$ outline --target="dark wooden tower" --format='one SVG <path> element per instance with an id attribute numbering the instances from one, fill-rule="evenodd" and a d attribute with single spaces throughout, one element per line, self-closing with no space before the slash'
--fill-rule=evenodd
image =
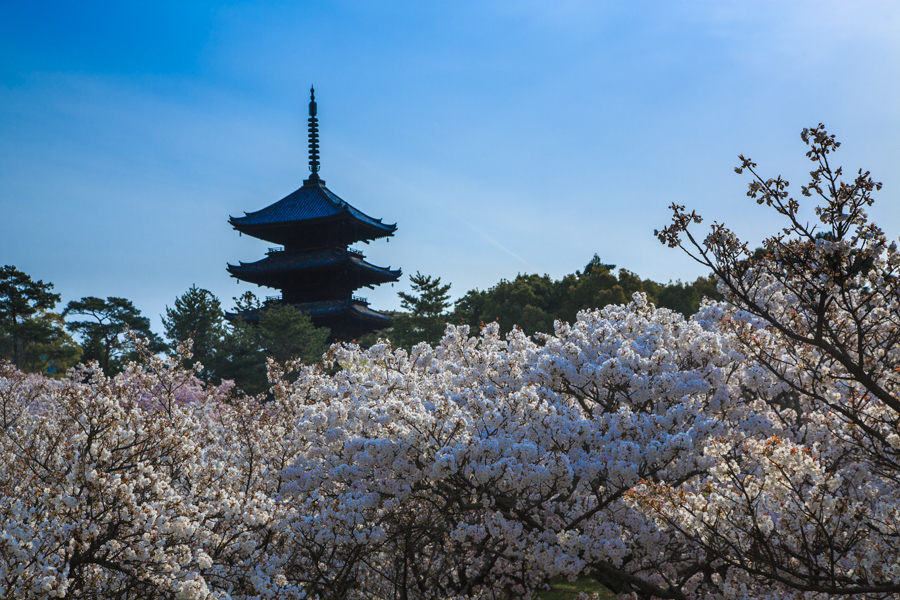
<path id="1" fill-rule="evenodd" d="M 355 295 L 356 290 L 398 280 L 402 271 L 376 266 L 365 261 L 362 252 L 349 247 L 352 243 L 390 237 L 396 229 L 396 224 L 386 224 L 361 212 L 330 191 L 319 176 L 319 162 L 317 106 L 312 89 L 309 106 L 309 165 L 310 175 L 301 188 L 269 206 L 241 217 L 229 217 L 230 224 L 240 232 L 282 246 L 269 249 L 266 258 L 255 262 L 227 266 L 232 277 L 248 282 L 279 289 L 282 296 L 267 299 L 267 304 L 278 303 L 292 304 L 310 316 L 315 325 L 330 327 L 334 340 L 352 340 L 374 330 L 389 327 L 392 323 L 388 316 L 370 308 L 366 300 Z M 257 318 L 257 314 L 246 314 L 247 319 Z"/>

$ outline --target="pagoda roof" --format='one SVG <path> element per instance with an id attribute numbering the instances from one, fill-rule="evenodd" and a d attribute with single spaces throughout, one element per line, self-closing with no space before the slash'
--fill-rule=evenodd
<path id="1" fill-rule="evenodd" d="M 253 235 L 253 231 L 274 226 L 294 225 L 343 217 L 354 221 L 365 229 L 369 239 L 390 236 L 396 229 L 396 224 L 384 224 L 381 219 L 373 218 L 358 210 L 329 190 L 321 179 L 310 177 L 302 187 L 275 203 L 258 211 L 247 213 L 242 217 L 230 217 L 229 222 L 237 229 Z"/>
<path id="2" fill-rule="evenodd" d="M 390 325 L 391 321 L 390 317 L 383 313 L 374 310 L 368 307 L 367 303 L 355 301 L 339 300 L 333 300 L 329 301 L 323 301 L 300 304 L 296 305 L 298 309 L 312 317 L 316 317 L 337 316 L 343 314 L 352 314 L 357 317 L 362 318 L 366 320 Z"/>
<path id="3" fill-rule="evenodd" d="M 332 300 L 293 304 L 294 307 L 316 320 L 347 315 L 351 315 L 359 319 L 384 327 L 390 326 L 392 322 L 390 316 L 381 312 L 371 309 L 366 301 L 338 299 L 340 300 Z M 267 307 L 236 313 L 226 312 L 226 318 L 231 320 L 239 317 L 251 322 L 257 322 L 260 315 Z"/>
<path id="4" fill-rule="evenodd" d="M 268 276 L 293 272 L 323 269 L 340 265 L 347 265 L 370 276 L 376 281 L 382 282 L 396 280 L 401 276 L 402 271 L 373 265 L 364 260 L 362 255 L 356 252 L 347 250 L 324 249 L 316 252 L 292 252 L 278 251 L 272 252 L 264 259 L 249 263 L 242 262 L 238 265 L 228 265 L 228 271 L 235 277 L 260 284 Z"/>

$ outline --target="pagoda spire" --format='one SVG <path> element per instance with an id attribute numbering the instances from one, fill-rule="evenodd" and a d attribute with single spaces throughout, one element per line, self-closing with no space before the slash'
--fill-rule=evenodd
<path id="1" fill-rule="evenodd" d="M 310 178 L 303 183 L 325 183 L 320 180 L 318 173 L 320 169 L 319 158 L 318 131 L 317 108 L 314 93 L 314 87 L 311 86 L 311 97 L 309 105 L 308 134 L 309 144 L 309 169 L 311 173 Z"/>

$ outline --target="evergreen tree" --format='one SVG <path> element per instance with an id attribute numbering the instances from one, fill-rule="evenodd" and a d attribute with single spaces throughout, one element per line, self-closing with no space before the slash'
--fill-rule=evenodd
<path id="1" fill-rule="evenodd" d="M 291 305 L 277 305 L 261 311 L 257 329 L 260 346 L 264 353 L 281 363 L 291 359 L 299 359 L 305 364 L 311 364 L 319 361 L 328 347 L 327 341 L 330 334 L 329 328 L 315 327 L 308 315 Z"/>
<path id="2" fill-rule="evenodd" d="M 79 362 L 83 352 L 82 348 L 74 340 L 65 329 L 65 321 L 61 315 L 55 312 L 41 311 L 23 323 L 20 330 L 24 348 L 21 364 L 16 366 L 25 371 L 51 375 L 62 374 Z"/>
<path id="3" fill-rule="evenodd" d="M 228 326 L 219 349 L 219 359 L 215 376 L 220 379 L 230 380 L 234 381 L 237 388 L 245 393 L 253 395 L 265 392 L 268 387 L 265 363 L 265 355 L 259 345 L 254 324 L 246 321 L 240 317 L 236 317 Z"/>
<path id="4" fill-rule="evenodd" d="M 9 360 L 19 369 L 43 372 L 62 372 L 76 363 L 81 353 L 81 349 L 64 330 L 61 317 L 51 311 L 60 299 L 59 295 L 52 292 L 53 284 L 36 281 L 13 266 L 8 265 L 0 268 L 0 357 Z"/>
<path id="5" fill-rule="evenodd" d="M 408 313 L 398 313 L 394 318 L 394 324 L 390 333 L 390 339 L 395 346 L 409 349 L 414 345 L 423 341 L 433 345 L 439 343 L 449 316 L 444 312 L 450 307 L 449 294 L 450 284 L 441 285 L 441 279 L 417 273 L 409 278 L 412 284 L 413 295 L 400 291 L 401 305 Z"/>
<path id="6" fill-rule="evenodd" d="M 454 303 L 454 309 L 451 315 L 451 320 L 454 324 L 461 325 L 469 325 L 471 332 L 477 332 L 484 323 L 485 306 L 489 292 L 476 289 L 472 289 Z"/>
<path id="7" fill-rule="evenodd" d="M 258 297 L 251 291 L 246 291 L 241 296 L 233 298 L 235 305 L 234 312 L 241 313 L 248 311 L 256 310 L 262 307 L 262 304 Z"/>
<path id="8" fill-rule="evenodd" d="M 166 315 L 162 318 L 167 338 L 176 343 L 186 341 L 189 337 L 193 342 L 192 348 L 193 356 L 192 361 L 201 363 L 203 367 L 201 378 L 209 382 L 217 370 L 217 351 L 221 345 L 224 332 L 224 317 L 220 302 L 210 291 L 192 286 L 188 291 L 176 299 L 173 308 L 166 307 Z"/>
<path id="9" fill-rule="evenodd" d="M 513 281 L 503 280 L 486 292 L 473 291 L 467 294 L 456 303 L 452 319 L 455 322 L 466 323 L 473 327 L 495 321 L 499 322 L 502 331 L 507 332 L 514 326 L 518 326 L 529 335 L 539 331 L 550 331 L 556 314 L 558 314 L 562 298 L 559 287 L 547 274 L 542 276 L 535 274 L 526 275 L 520 274 Z"/>
<path id="10" fill-rule="evenodd" d="M 629 271 L 621 268 L 615 276 L 612 272 L 616 269 L 616 265 L 603 263 L 596 253 L 593 258 L 585 267 L 583 273 L 576 273 L 567 287 L 562 309 L 558 314 L 557 318 L 570 322 L 574 321 L 578 312 L 587 309 L 598 309 L 611 304 L 627 304 L 635 292 L 648 292 L 639 278 Z M 653 301 L 653 295 L 648 293 Z"/>
<path id="11" fill-rule="evenodd" d="M 129 299 L 115 297 L 109 297 L 105 300 L 95 297 L 84 297 L 80 300 L 69 302 L 63 314 L 88 316 L 89 320 L 69 322 L 66 326 L 69 330 L 81 334 L 84 351 L 84 360 L 97 360 L 105 374 L 110 375 L 121 371 L 127 362 L 138 358 L 135 350 L 127 335 L 128 331 L 145 338 L 149 341 L 149 349 L 154 352 L 162 351 L 167 347 L 158 336 L 150 330 L 150 321 L 142 315 Z"/>
<path id="12" fill-rule="evenodd" d="M 268 390 L 266 360 L 270 356 L 280 363 L 298 357 L 304 364 L 312 364 L 320 360 L 322 355 L 328 348 L 327 340 L 330 332 L 327 328 L 316 328 L 307 314 L 290 305 L 279 305 L 262 307 L 254 294 L 248 292 L 235 300 L 236 306 L 235 311 L 256 310 L 259 317 L 254 323 L 239 316 L 231 322 L 222 340 L 216 377 L 233 380 L 240 389 L 249 394 L 258 394 Z"/>

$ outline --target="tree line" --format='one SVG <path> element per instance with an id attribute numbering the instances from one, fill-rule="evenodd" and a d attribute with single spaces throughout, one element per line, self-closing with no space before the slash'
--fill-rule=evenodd
<path id="1" fill-rule="evenodd" d="M 168 343 L 151 330 L 150 322 L 129 299 L 118 297 L 101 298 L 90 296 L 69 302 L 61 312 L 53 312 L 61 297 L 52 291 L 53 285 L 31 277 L 8 264 L 0 270 L 0 356 L 22 371 L 61 375 L 78 363 L 95 361 L 106 376 L 120 373 L 128 363 L 139 359 L 138 342 L 148 352 L 176 354 L 177 343 L 192 339 L 192 361 L 201 363 L 200 377 L 205 383 L 232 380 L 247 394 L 257 394 L 267 388 L 266 357 L 282 362 L 298 357 L 307 362 L 317 362 L 327 347 L 328 330 L 314 327 L 308 317 L 292 306 L 277 306 L 261 311 L 258 322 L 251 323 L 239 318 L 227 321 L 219 300 L 209 291 L 193 286 L 175 301 L 162 318 Z M 259 300 L 249 292 L 235 299 L 235 312 L 261 308 Z"/>
<path id="2" fill-rule="evenodd" d="M 210 291 L 194 286 L 175 300 L 162 317 L 167 342 L 151 330 L 150 322 L 127 298 L 90 296 L 69 302 L 61 312 L 54 311 L 61 297 L 53 291 L 53 284 L 34 279 L 9 264 L 0 270 L 0 356 L 23 371 L 61 374 L 79 362 L 97 361 L 105 375 L 116 374 L 137 357 L 134 336 L 145 339 L 150 352 L 174 352 L 177 344 L 190 338 L 193 342 L 193 360 L 202 363 L 201 379 L 212 384 L 231 379 L 246 393 L 255 394 L 267 389 L 266 357 L 282 362 L 298 357 L 307 363 L 317 362 L 327 348 L 328 329 L 315 327 L 307 316 L 290 305 L 264 306 L 251 291 L 235 299 L 234 314 L 257 309 L 261 318 L 252 324 L 238 317 L 227 321 L 220 300 Z M 609 264 L 604 264 L 596 254 L 584 269 L 554 281 L 549 275 L 521 274 L 511 281 L 503 280 L 489 290 L 471 290 L 454 303 L 450 303 L 450 284 L 442 284 L 441 278 L 417 273 L 411 277 L 412 292 L 399 292 L 402 310 L 392 313 L 394 326 L 365 336 L 357 342 L 366 348 L 381 338 L 390 340 L 394 346 L 409 349 L 418 343 L 437 344 L 447 323 L 475 328 L 497 321 L 504 335 L 517 325 L 526 335 L 552 331 L 554 320 L 573 322 L 578 311 L 626 303 L 634 293 L 645 293 L 652 303 L 689 316 L 697 311 L 702 297 L 718 298 L 713 278 L 701 278 L 693 282 L 660 284 Z"/>
<path id="3" fill-rule="evenodd" d="M 721 298 L 714 277 L 700 277 L 690 284 L 679 281 L 662 284 L 639 276 L 625 269 L 616 270 L 616 265 L 604 263 L 596 253 L 582 270 L 555 280 L 546 274 L 520 274 L 512 281 L 504 279 L 487 290 L 472 289 L 452 304 L 449 299 L 450 284 L 442 284 L 440 279 L 418 273 L 410 277 L 413 294 L 400 293 L 402 311 L 394 314 L 394 325 L 391 329 L 373 334 L 362 340 L 364 347 L 379 337 L 390 339 L 394 346 L 408 349 L 423 341 L 433 345 L 440 340 L 446 324 L 467 325 L 474 330 L 496 321 L 504 335 L 517 326 L 527 335 L 553 332 L 555 321 L 574 322 L 578 311 L 602 308 L 614 304 L 627 304 L 635 293 L 645 293 L 650 302 L 660 308 L 668 308 L 688 317 L 697 312 L 704 297 L 716 300 Z"/>

